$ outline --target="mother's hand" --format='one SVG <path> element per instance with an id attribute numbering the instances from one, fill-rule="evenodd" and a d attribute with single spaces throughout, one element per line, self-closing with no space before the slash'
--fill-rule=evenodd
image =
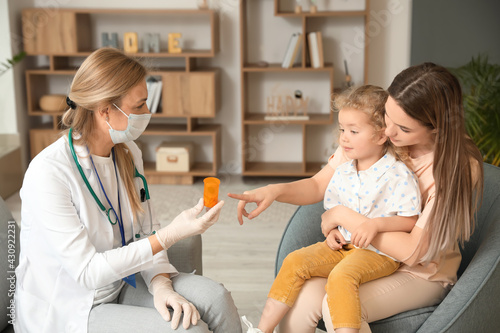
<path id="1" fill-rule="evenodd" d="M 322 232 L 325 237 L 329 237 L 328 236 L 333 229 L 337 228 L 339 224 L 336 221 L 335 217 L 337 216 L 335 208 L 340 206 L 337 206 L 330 209 L 323 213 L 321 217 L 322 221 L 321 222 L 321 226 Z"/>
<path id="2" fill-rule="evenodd" d="M 342 205 L 338 205 L 330 209 L 322 215 L 322 220 L 322 231 L 325 236 L 326 237 L 330 231 L 338 226 L 341 226 L 346 229 L 352 232 L 357 229 L 360 225 L 369 219 L 363 215 L 354 211 L 351 209 Z"/>
<path id="3" fill-rule="evenodd" d="M 243 216 L 247 217 L 248 219 L 252 219 L 258 216 L 262 212 L 270 206 L 275 200 L 277 195 L 273 189 L 274 188 L 270 185 L 263 187 L 259 188 L 250 191 L 246 191 L 242 194 L 238 194 L 228 193 L 228 196 L 231 198 L 240 200 L 237 207 L 237 212 L 238 220 L 241 226 L 243 223 Z M 248 213 L 244 207 L 249 203 L 257 203 L 257 208 Z"/>

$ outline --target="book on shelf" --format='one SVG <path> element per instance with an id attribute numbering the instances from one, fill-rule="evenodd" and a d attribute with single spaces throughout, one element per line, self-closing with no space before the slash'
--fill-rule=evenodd
<path id="1" fill-rule="evenodd" d="M 295 63 L 297 58 L 300 53 L 302 42 L 302 34 L 299 33 L 292 55 L 291 61 L 289 62 L 288 67 L 289 68 L 293 67 L 294 63 Z"/>
<path id="2" fill-rule="evenodd" d="M 289 68 L 293 67 L 293 63 L 294 64 L 300 49 L 302 37 L 302 33 L 293 33 L 289 41 L 288 45 L 282 64 L 282 68 Z"/>
<path id="3" fill-rule="evenodd" d="M 319 67 L 322 68 L 324 67 L 324 55 L 323 44 L 323 40 L 321 31 L 317 31 L 319 32 L 316 32 L 317 42 L 319 58 Z"/>
<path id="4" fill-rule="evenodd" d="M 320 68 L 324 67 L 324 59 L 323 50 L 322 35 L 320 31 L 316 32 L 312 32 L 308 34 L 308 43 L 310 59 L 312 68 Z"/>
<path id="5" fill-rule="evenodd" d="M 153 77 L 149 77 L 146 81 L 148 93 L 148 97 L 146 101 L 146 104 L 151 113 L 155 113 L 158 111 L 158 107 L 160 103 L 162 92 L 162 81 L 157 79 Z"/>
<path id="6" fill-rule="evenodd" d="M 283 68 L 287 68 L 287 66 L 291 57 L 292 50 L 292 46 L 297 37 L 297 34 L 294 33 L 290 38 L 286 49 L 284 57 L 282 62 L 282 66 Z"/>

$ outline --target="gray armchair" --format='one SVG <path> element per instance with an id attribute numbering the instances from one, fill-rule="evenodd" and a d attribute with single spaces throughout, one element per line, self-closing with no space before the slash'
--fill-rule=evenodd
<path id="1" fill-rule="evenodd" d="M 402 332 L 416 332 L 420 333 L 439 332 L 459 333 L 464 332 L 497 332 L 500 328 L 500 270 L 499 266 L 500 256 L 500 168 L 484 163 L 485 183 L 482 206 L 477 214 L 477 223 L 472 237 L 461 250 L 463 259 L 458 272 L 459 279 L 457 283 L 443 301 L 439 305 L 405 312 L 370 324 L 373 333 Z M 289 222 L 284 232 L 277 254 L 275 270 L 278 272 L 285 257 L 289 253 L 299 248 L 324 240 L 320 227 L 321 215 L 324 211 L 321 203 L 313 205 L 299 207 Z M 318 326 L 324 330 L 323 322 Z"/>
<path id="2" fill-rule="evenodd" d="M 15 254 L 15 261 L 14 266 L 18 265 L 19 245 L 19 229 L 4 201 L 0 197 L 0 303 L 1 307 L 0 316 L 0 333 L 9 333 L 14 332 L 12 327 L 9 323 L 10 318 L 8 316 L 11 299 L 10 296 L 14 290 L 14 286 L 15 280 L 12 279 L 8 280 L 12 274 L 11 264 L 9 254 Z M 170 262 L 181 272 L 192 273 L 194 270 L 198 275 L 202 275 L 202 247 L 201 234 L 193 237 L 180 241 L 170 248 L 168 251 Z"/>

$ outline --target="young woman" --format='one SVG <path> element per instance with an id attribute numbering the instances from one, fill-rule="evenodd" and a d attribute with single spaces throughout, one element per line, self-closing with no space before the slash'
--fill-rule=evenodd
<path id="1" fill-rule="evenodd" d="M 236 308 L 229 293 L 221 285 L 201 276 L 179 273 L 169 262 L 166 250 L 180 239 L 202 233 L 217 221 L 223 201 L 197 219 L 203 208 L 203 199 L 194 207 L 181 213 L 167 226 L 162 229 L 152 214 L 148 205 L 149 194 L 145 180 L 141 153 L 134 141 L 142 134 L 149 122 L 151 115 L 146 105 L 147 93 L 145 68 L 135 60 L 114 49 L 104 48 L 94 52 L 82 63 L 73 80 L 67 100 L 69 108 L 63 118 L 63 123 L 69 130 L 58 140 L 35 157 L 28 168 L 20 194 L 22 199 L 21 246 L 19 265 L 16 270 L 17 284 L 15 296 L 16 312 L 15 328 L 17 332 L 169 332 L 183 332 L 189 328 L 189 332 L 241 332 L 241 326 Z"/>
<path id="2" fill-rule="evenodd" d="M 460 258 L 458 243 L 469 239 L 473 224 L 473 217 L 482 189 L 483 180 L 482 159 L 479 151 L 465 131 L 461 89 L 458 80 L 446 69 L 431 62 L 405 69 L 396 77 L 389 88 L 389 97 L 386 103 L 386 134 L 395 146 L 408 147 L 411 163 L 418 178 L 424 208 L 421 215 L 410 233 L 394 232 L 378 233 L 371 243 L 374 247 L 402 262 L 402 267 L 394 274 L 362 285 L 359 292 L 362 311 L 361 332 L 371 332 L 368 323 L 405 311 L 439 303 L 456 281 Z M 302 205 L 318 202 L 322 198 L 314 196 L 324 177 L 331 175 L 336 167 L 347 160 L 346 156 L 338 149 L 329 165 L 311 178 L 288 184 L 271 185 L 240 195 L 229 195 L 241 200 L 238 206 L 238 218 L 242 224 L 242 216 L 254 218 L 275 200 Z M 319 319 L 323 316 L 329 332 L 333 332 L 328 306 L 324 300 L 326 279 L 310 279 L 305 283 L 293 307 L 282 321 L 280 327 L 283 332 L 291 333 L 298 332 L 302 333 L 313 332 Z M 322 220 L 322 229 L 325 234 L 339 225 L 353 232 L 364 223 L 370 223 L 370 219 L 340 205 L 328 210 L 329 218 Z M 246 202 L 256 202 L 259 206 L 249 214 L 245 210 Z M 307 190 L 300 193 L 294 190 L 299 187 Z"/>

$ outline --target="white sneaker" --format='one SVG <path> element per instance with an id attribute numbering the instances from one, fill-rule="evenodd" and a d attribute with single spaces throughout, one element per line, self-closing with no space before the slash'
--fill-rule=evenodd
<path id="1" fill-rule="evenodd" d="M 247 316 L 242 316 L 241 318 L 243 322 L 248 328 L 247 333 L 262 333 L 264 332 L 257 328 L 254 328 L 252 324 L 246 317 Z"/>

